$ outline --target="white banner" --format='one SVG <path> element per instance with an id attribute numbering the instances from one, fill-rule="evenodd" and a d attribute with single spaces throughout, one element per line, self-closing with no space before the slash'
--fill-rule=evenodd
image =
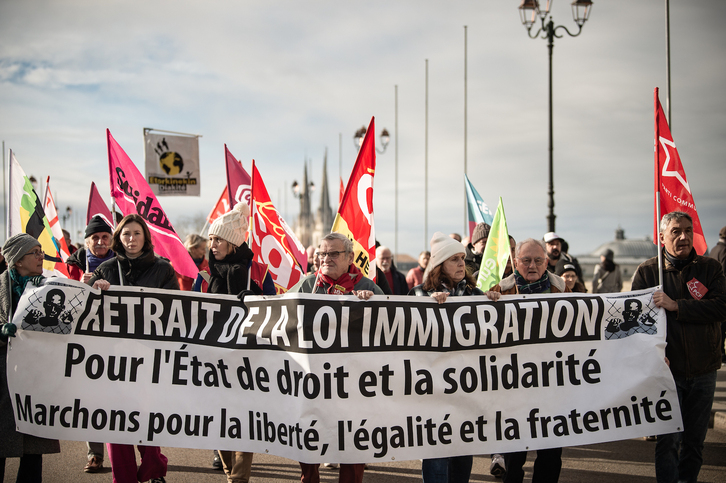
<path id="1" fill-rule="evenodd" d="M 19 431 L 51 438 L 270 453 L 304 462 L 372 462 L 489 453 L 588 444 L 678 431 L 682 425 L 675 386 L 665 362 L 665 312 L 652 304 L 652 290 L 609 295 L 574 294 L 504 297 L 494 304 L 485 297 L 454 297 L 440 305 L 428 297 L 375 297 L 366 302 L 350 297 L 301 294 L 246 298 L 244 305 L 234 297 L 127 287 L 100 292 L 73 281 L 52 279 L 43 287 L 26 291 L 13 320 L 20 327 L 7 355 L 9 388 Z"/>
<path id="2" fill-rule="evenodd" d="M 155 196 L 200 196 L 200 169 L 198 136 L 179 136 L 146 132 L 144 136 L 145 152 L 146 178 Z"/>

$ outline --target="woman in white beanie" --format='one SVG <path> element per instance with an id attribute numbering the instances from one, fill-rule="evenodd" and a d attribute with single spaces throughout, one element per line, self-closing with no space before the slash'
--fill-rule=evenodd
<path id="1" fill-rule="evenodd" d="M 208 231 L 210 252 L 209 263 L 209 272 L 210 276 L 207 293 L 239 295 L 244 292 L 250 292 L 256 295 L 276 295 L 276 290 L 267 266 L 253 260 L 254 254 L 245 241 L 246 233 L 248 229 L 249 207 L 246 202 L 240 202 L 230 211 L 222 215 L 215 220 Z M 250 477 L 253 453 L 246 452 L 218 450 L 228 483 L 247 483 Z"/>
<path id="2" fill-rule="evenodd" d="M 444 303 L 449 296 L 483 295 L 482 291 L 476 287 L 476 283 L 472 275 L 467 273 L 465 260 L 466 254 L 464 245 L 459 242 L 440 232 L 436 232 L 431 239 L 431 256 L 423 276 L 423 283 L 414 287 L 410 290 L 409 295 L 423 296 L 430 296 L 440 303 Z M 473 456 L 457 456 L 440 458 L 424 459 L 422 465 L 422 474 L 424 483 L 438 482 L 455 483 L 467 483 L 470 477 L 473 460 Z"/>

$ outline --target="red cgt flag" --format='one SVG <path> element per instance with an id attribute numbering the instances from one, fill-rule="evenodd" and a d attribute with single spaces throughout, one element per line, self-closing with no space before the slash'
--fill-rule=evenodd
<path id="1" fill-rule="evenodd" d="M 375 133 L 374 118 L 372 118 L 347 185 L 331 231 L 343 234 L 353 242 L 354 248 L 354 263 L 367 278 L 375 280 L 376 273 L 375 264 L 375 235 L 373 215 L 373 185 L 376 157 L 374 133 Z"/>
<path id="2" fill-rule="evenodd" d="M 278 294 L 285 293 L 302 279 L 305 275 L 296 261 L 295 253 L 296 245 L 301 245 L 292 233 L 287 229 L 287 225 L 274 207 L 254 160 L 252 160 L 252 198 L 250 230 L 250 247 L 255 254 L 255 261 L 267 264 L 270 270 Z"/>
<path id="3" fill-rule="evenodd" d="M 699 255 L 704 255 L 707 246 L 696 207 L 686 176 L 683 166 L 658 97 L 658 88 L 654 89 L 655 117 L 655 191 L 660 199 L 660 213 L 665 214 L 675 211 L 681 211 L 689 214 L 693 220 L 694 247 Z M 654 242 L 658 244 L 660 223 L 657 205 L 654 209 Z"/>

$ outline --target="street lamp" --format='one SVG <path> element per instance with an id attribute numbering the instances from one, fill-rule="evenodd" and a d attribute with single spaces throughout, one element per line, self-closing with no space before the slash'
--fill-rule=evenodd
<path id="1" fill-rule="evenodd" d="M 562 38 L 564 34 L 556 33 L 560 29 L 572 37 L 576 37 L 581 33 L 584 23 L 588 20 L 593 4 L 592 0 L 574 0 L 571 5 L 573 18 L 578 27 L 577 33 L 572 33 L 563 25 L 555 26 L 549 13 L 551 8 L 552 0 L 543 0 L 544 7 L 540 7 L 538 0 L 523 0 L 519 8 L 521 21 L 526 28 L 530 38 L 542 38 L 548 40 L 549 62 L 549 165 L 548 205 L 549 211 L 547 218 L 548 222 L 548 231 L 555 232 L 554 196 L 553 179 L 553 128 L 552 87 L 552 55 L 555 38 Z M 540 28 L 532 35 L 532 29 L 538 17 L 541 22 Z"/>
<path id="2" fill-rule="evenodd" d="M 380 134 L 380 142 L 383 149 L 379 151 L 377 147 L 376 150 L 379 154 L 383 154 L 388 146 L 390 139 L 389 133 L 385 127 Z M 355 132 L 354 137 L 354 143 L 357 149 L 360 149 L 364 139 L 367 129 L 363 126 Z"/>

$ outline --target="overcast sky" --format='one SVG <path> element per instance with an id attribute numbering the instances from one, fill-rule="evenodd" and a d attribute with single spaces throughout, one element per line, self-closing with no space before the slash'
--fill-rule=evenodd
<path id="1" fill-rule="evenodd" d="M 293 225 L 299 209 L 290 189 L 293 180 L 301 181 L 304 159 L 311 160 L 311 181 L 321 183 L 323 154 L 328 150 L 328 178 L 337 181 L 342 150 L 342 176 L 346 181 L 356 157 L 352 134 L 375 115 L 377 131 L 387 127 L 393 139 L 384 155 L 378 155 L 374 199 L 377 239 L 394 247 L 395 85 L 398 89 L 399 252 L 415 255 L 426 247 L 433 231 L 464 231 L 464 25 L 468 25 L 468 176 L 493 212 L 502 196 L 510 233 L 518 239 L 542 236 L 547 229 L 547 41 L 529 39 L 518 17 L 518 1 L 374 1 L 353 3 L 336 1 L 40 1 L 0 2 L 0 136 L 29 176 L 49 176 L 60 210 L 69 205 L 84 216 L 91 180 L 109 201 L 105 128 L 109 130 L 143 172 L 143 127 L 200 134 L 201 196 L 194 198 L 162 197 L 160 201 L 172 219 L 210 211 L 224 185 L 224 142 L 249 171 L 254 158 L 276 206 Z M 554 51 L 554 120 L 556 231 L 570 242 L 571 253 L 584 254 L 612 238 L 620 225 L 629 239 L 652 235 L 653 175 L 653 88 L 661 88 L 661 102 L 666 106 L 665 1 L 595 0 L 590 18 L 579 37 L 556 39 Z M 710 247 L 716 243 L 718 231 L 726 222 L 724 143 L 726 136 L 726 3 L 721 0 L 675 1 L 671 2 L 672 130 Z M 424 232 L 425 60 L 429 62 L 428 113 L 428 238 Z M 551 9 L 555 22 L 576 31 L 568 1 L 557 1 Z M 330 199 L 337 200 L 337 184 L 333 183 Z"/>

